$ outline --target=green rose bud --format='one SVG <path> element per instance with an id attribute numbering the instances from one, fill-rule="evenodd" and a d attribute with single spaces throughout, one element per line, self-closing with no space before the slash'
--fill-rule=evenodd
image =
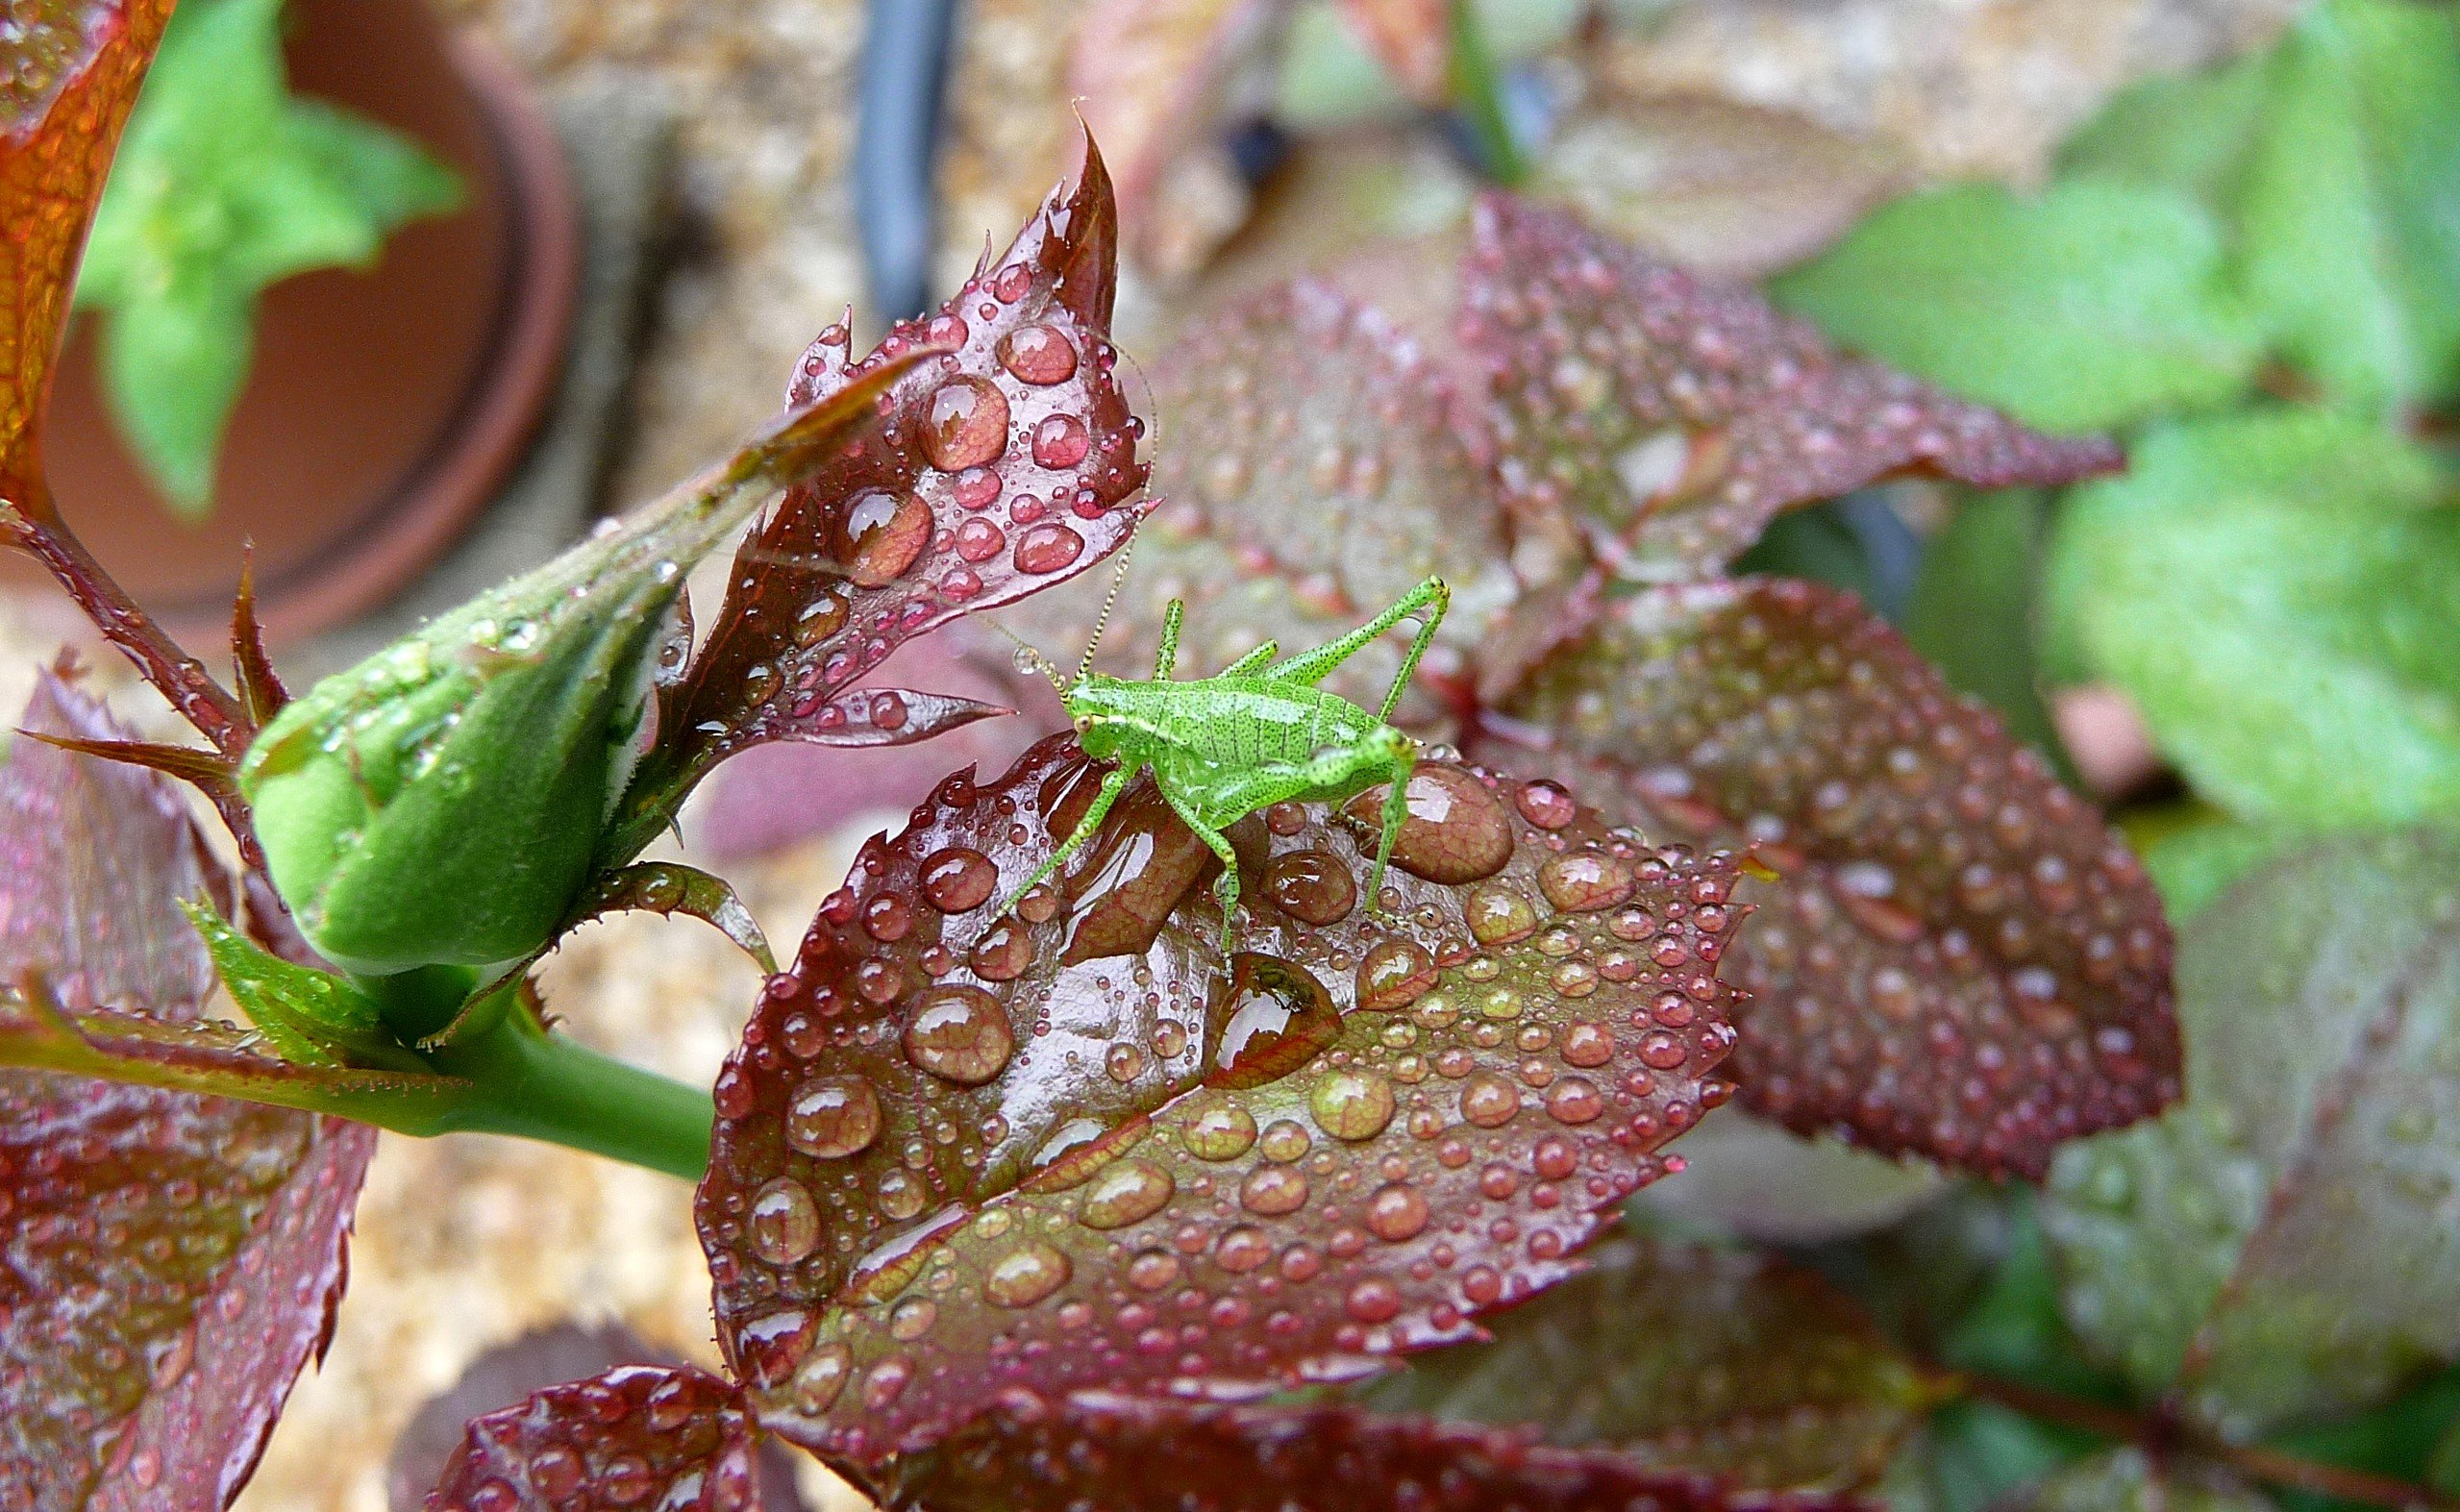
<path id="1" fill-rule="evenodd" d="M 746 520 L 783 483 L 816 463 L 911 361 L 885 364 L 832 399 L 783 419 L 721 467 L 617 530 L 488 593 L 308 691 L 264 727 L 237 770 L 273 881 L 311 944 L 334 964 L 367 977 L 431 965 L 496 966 L 519 960 L 548 943 L 589 879 L 603 830 L 635 760 L 655 661 L 688 568 Z"/>

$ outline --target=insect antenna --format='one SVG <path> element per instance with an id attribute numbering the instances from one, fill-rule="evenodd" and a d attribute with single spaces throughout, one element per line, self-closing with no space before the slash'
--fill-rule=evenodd
<path id="1" fill-rule="evenodd" d="M 1120 550 L 1112 582 L 1106 594 L 1077 672 L 1077 681 L 1081 682 L 1090 673 L 1096 651 L 1122 589 L 1136 541 L 1136 533 L 1132 528 L 1126 543 Z"/>
<path id="2" fill-rule="evenodd" d="M 1000 622 L 983 617 L 981 622 L 988 625 L 1016 646 L 1016 663 L 1020 671 L 1028 670 L 1039 673 L 1064 697 L 1067 687 L 1058 671 L 1038 649 Z"/>

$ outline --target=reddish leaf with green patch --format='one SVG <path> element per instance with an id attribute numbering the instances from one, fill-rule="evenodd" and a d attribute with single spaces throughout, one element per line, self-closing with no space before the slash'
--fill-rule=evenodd
<path id="1" fill-rule="evenodd" d="M 1885 1152 L 1911 1152 L 1980 1173 L 2039 1176 L 2058 1142 L 2146 1117 L 2179 1096 L 2180 1043 L 2172 1003 L 2170 933 L 2151 885 L 2125 843 L 1975 702 L 1956 695 L 1898 635 L 1849 594 L 1793 580 L 1747 579 L 1652 590 L 1616 603 L 1587 641 L 1555 657 L 1507 709 L 1524 731 L 1548 732 L 1542 753 L 1487 741 L 1472 754 L 1560 773 L 1594 802 L 1661 836 L 1752 848 L 1783 880 L 1733 948 L 1732 979 L 1749 993 L 1735 1066 L 1746 1104 L 1804 1133 L 1831 1128 Z"/>
<path id="2" fill-rule="evenodd" d="M 1402 1351 L 1478 1336 L 1473 1316 L 1562 1278 L 1628 1194 L 1667 1168 L 1655 1151 L 1727 1093 L 1713 1072 L 1732 1038 L 1716 964 L 1738 919 L 1731 860 L 1652 850 L 1542 781 L 1521 785 L 1444 761 L 1421 764 L 1379 913 L 1363 905 L 1380 789 L 1343 805 L 1283 803 L 1231 827 L 1246 888 L 1233 956 L 1224 962 L 1209 880 L 1218 864 L 1146 786 L 1132 788 L 1078 863 L 1000 917 L 991 910 L 1076 824 L 1103 773 L 1064 735 L 1041 743 L 995 783 L 953 776 L 896 840 L 875 839 L 815 922 L 793 974 L 773 979 L 715 1090 L 721 1117 L 698 1217 L 716 1280 L 721 1340 L 765 1421 L 787 1436 L 857 1463 L 931 1445 L 1006 1386 L 1239 1396 L 1373 1374 Z"/>
<path id="3" fill-rule="evenodd" d="M 535 1394 L 521 1404 L 472 1419 L 427 1501 L 431 1512 L 515 1512 L 520 1509 L 587 1512 L 639 1507 L 667 1512 L 757 1512 L 760 1504 L 752 1424 L 734 1386 L 690 1368 L 628 1366 Z"/>
<path id="4" fill-rule="evenodd" d="M 1652 1237 L 1605 1244 L 1590 1255 L 1596 1268 L 1499 1319 L 1494 1342 L 1434 1353 L 1368 1392 L 1371 1405 L 1509 1426 L 1544 1404 L 1538 1430 L 1551 1444 L 1614 1449 L 1660 1469 L 1705 1474 L 1755 1489 L 1860 1488 L 1874 1484 L 1942 1392 L 1926 1371 L 1891 1344 L 1862 1309 L 1817 1275 L 1766 1252 L 1732 1245 Z"/>
<path id="5" fill-rule="evenodd" d="M 2116 467 L 2120 454 L 2104 440 L 2042 437 L 1990 409 L 1952 399 L 1889 368 L 1843 359 L 1808 325 L 1778 314 L 1752 291 L 1710 285 L 1622 241 L 1592 232 L 1572 214 L 1492 193 L 1478 203 L 1464 269 L 1462 339 L 1486 357 L 1499 408 L 1505 499 L 1520 531 L 1546 536 L 1585 535 L 1627 575 L 1653 581 L 1711 576 L 1785 509 L 1907 471 L 1932 472 L 1982 486 L 2064 483 Z"/>
<path id="6" fill-rule="evenodd" d="M 0 1501 L 53 1507 L 224 1506 L 245 1480 L 302 1362 L 324 1346 L 343 1280 L 345 1238 L 374 1130 L 293 1111 L 12 1068 L 0 1075 Z M 229 893 L 173 787 L 151 773 L 22 741 L 0 775 L 0 966 L 12 979 L 32 972 L 65 1005 L 110 1004 L 168 1042 L 186 1037 L 213 980 L 204 949 L 174 900 Z M 25 720 L 30 729 L 97 741 L 122 736 L 95 706 L 57 679 L 46 677 Z"/>
<path id="7" fill-rule="evenodd" d="M 1084 1507 L 1168 1507 L 1180 1512 L 1280 1512 L 1290 1507 L 1338 1505 L 1345 1512 L 1854 1512 L 1874 1505 L 1850 1497 L 1735 1490 L 1709 1476 L 1648 1468 L 1619 1454 L 1541 1447 L 1528 1433 L 1367 1414 L 1343 1406 L 1230 1408 L 1087 1393 L 1056 1402 L 1018 1392 L 932 1455 L 918 1460 L 897 1482 L 900 1491 L 945 1512 L 1074 1512 Z"/>
<path id="8" fill-rule="evenodd" d="M 874 433 L 843 450 L 795 488 L 738 552 L 726 602 L 702 652 L 668 699 L 673 732 L 634 792 L 670 809 L 687 788 L 725 756 L 768 739 L 873 744 L 951 727 L 987 711 L 958 699 L 934 703 L 894 690 L 838 698 L 902 643 L 966 613 L 1012 601 L 1083 571 L 1125 540 L 1142 514 L 1129 503 L 1146 480 L 1134 447 L 1143 424 L 1130 414 L 1106 335 L 1115 283 L 1115 214 L 1102 159 L 1090 150 L 1076 186 L 1057 190 L 1002 257 L 986 261 L 932 320 L 900 322 L 870 357 L 854 363 L 846 326 L 830 327 L 807 353 L 787 391 L 790 408 L 824 400 L 889 358 L 942 346 L 889 391 Z"/>

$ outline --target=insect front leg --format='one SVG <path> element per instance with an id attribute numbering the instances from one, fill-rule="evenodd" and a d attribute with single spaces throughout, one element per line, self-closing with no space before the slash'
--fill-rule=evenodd
<path id="1" fill-rule="evenodd" d="M 1449 605 L 1450 589 L 1441 578 L 1430 577 L 1423 581 L 1385 611 L 1352 632 L 1312 651 L 1302 654 L 1271 669 L 1267 675 L 1278 681 L 1312 685 L 1402 621 L 1428 611 L 1382 714 L 1387 718 Z"/>
<path id="2" fill-rule="evenodd" d="M 1000 905 L 993 917 L 1004 915 L 1013 909 L 1024 896 L 1061 866 L 1094 834 L 1120 795 L 1141 768 L 1140 763 L 1125 762 L 1105 780 L 1094 800 L 1070 835 Z"/>
<path id="3" fill-rule="evenodd" d="M 1232 927 L 1240 893 L 1238 865 L 1235 853 L 1225 835 L 1213 827 L 1166 782 L 1158 784 L 1165 800 L 1187 827 L 1213 851 L 1223 863 L 1223 869 L 1215 883 L 1214 892 L 1222 909 L 1223 919 L 1219 944 L 1225 959 L 1230 954 Z"/>

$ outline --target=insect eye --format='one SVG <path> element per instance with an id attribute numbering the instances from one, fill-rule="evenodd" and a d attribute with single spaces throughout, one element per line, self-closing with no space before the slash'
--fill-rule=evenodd
<path id="1" fill-rule="evenodd" d="M 1081 736 L 1090 731 L 1095 722 L 1090 716 L 1079 715 L 1072 722 L 1076 732 Z"/>

